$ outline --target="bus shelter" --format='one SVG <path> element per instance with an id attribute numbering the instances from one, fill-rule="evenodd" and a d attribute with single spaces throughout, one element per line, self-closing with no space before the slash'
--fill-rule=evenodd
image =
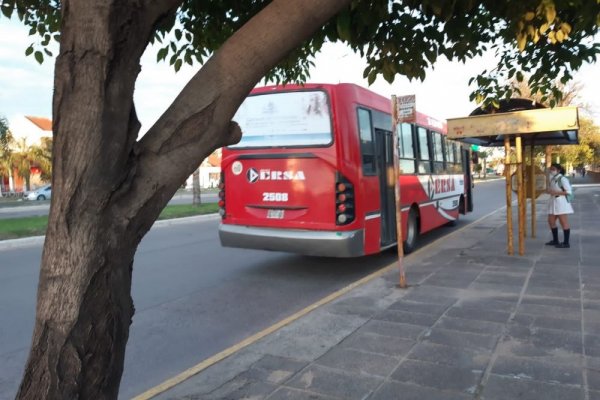
<path id="1" fill-rule="evenodd" d="M 505 151 L 504 174 L 506 178 L 507 234 L 507 251 L 509 255 L 514 255 L 512 204 L 512 190 L 517 192 L 518 218 L 518 255 L 525 255 L 526 217 L 526 206 L 527 198 L 531 198 L 531 238 L 536 236 L 536 198 L 546 190 L 547 180 L 544 171 L 535 165 L 534 146 L 564 145 L 577 144 L 579 124 L 577 107 L 544 108 L 527 99 L 511 99 L 501 102 L 500 108 L 484 110 L 477 108 L 469 117 L 448 119 L 448 138 L 471 144 L 490 147 L 504 147 Z"/>

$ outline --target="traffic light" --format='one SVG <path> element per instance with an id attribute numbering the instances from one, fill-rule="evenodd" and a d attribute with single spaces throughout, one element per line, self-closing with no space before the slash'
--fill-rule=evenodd
<path id="1" fill-rule="evenodd" d="M 479 162 L 479 152 L 477 151 L 472 151 L 471 156 L 471 160 L 473 164 L 478 164 Z"/>

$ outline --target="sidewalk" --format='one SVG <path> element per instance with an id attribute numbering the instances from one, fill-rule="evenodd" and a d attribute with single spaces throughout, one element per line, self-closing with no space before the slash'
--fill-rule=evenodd
<path id="1" fill-rule="evenodd" d="M 434 400 L 475 399 L 569 399 L 600 400 L 600 236 L 600 187 L 578 187 L 572 219 L 571 249 L 558 249 L 543 245 L 550 238 L 545 222 L 545 197 L 538 200 L 538 238 L 527 238 L 525 257 L 506 256 L 505 212 L 499 212 L 450 236 L 406 259 L 408 282 L 413 286 L 407 290 L 396 289 L 397 271 L 393 270 L 365 284 L 214 365 L 156 397 L 160 399 L 317 399 L 367 399 L 371 400 L 414 399 Z"/>

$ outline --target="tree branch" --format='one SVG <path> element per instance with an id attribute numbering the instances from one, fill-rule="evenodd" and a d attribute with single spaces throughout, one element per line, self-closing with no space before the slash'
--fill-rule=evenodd
<path id="1" fill-rule="evenodd" d="M 351 0 L 304 0 L 300 2 L 285 0 L 274 0 L 228 39 L 189 82 L 166 111 L 138 144 L 138 175 L 135 181 L 135 193 L 126 200 L 145 203 L 156 189 L 168 187 L 173 191 L 200 163 L 209 154 L 217 148 L 239 141 L 241 133 L 237 125 L 230 122 L 240 104 L 262 77 L 293 49 L 309 38 L 332 17 L 349 4 Z"/>

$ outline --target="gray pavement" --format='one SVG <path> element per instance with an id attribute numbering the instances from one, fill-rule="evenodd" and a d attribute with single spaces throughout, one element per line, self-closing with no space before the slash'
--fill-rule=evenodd
<path id="1" fill-rule="evenodd" d="M 577 187 L 572 226 L 571 249 L 558 249 L 543 245 L 549 236 L 545 223 L 545 198 L 538 200 L 538 238 L 527 238 L 525 257 L 506 255 L 506 214 L 501 211 L 442 239 L 409 259 L 407 276 L 411 287 L 405 291 L 395 287 L 399 276 L 395 270 L 378 277 L 214 365 L 160 395 L 158 399 L 429 399 L 511 399 L 600 399 L 600 254 L 597 249 L 600 238 L 600 186 Z"/>

